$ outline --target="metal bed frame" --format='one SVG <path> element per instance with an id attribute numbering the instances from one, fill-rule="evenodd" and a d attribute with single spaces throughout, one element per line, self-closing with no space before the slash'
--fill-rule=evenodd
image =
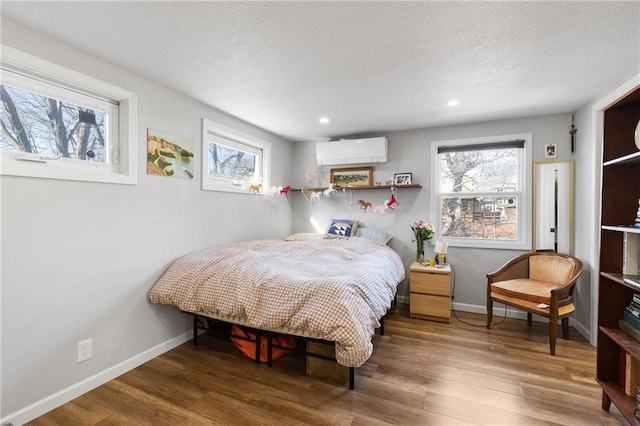
<path id="1" fill-rule="evenodd" d="M 289 336 L 301 341 L 317 343 L 329 346 L 335 346 L 335 342 L 307 337 L 263 330 L 241 325 L 243 328 L 256 335 L 255 344 L 256 349 L 255 360 L 255 364 L 261 364 L 260 358 L 261 338 L 267 338 L 267 366 L 272 368 L 272 352 L 273 348 L 277 348 L 299 353 L 316 358 L 337 362 L 336 358 L 329 356 L 312 352 L 306 349 L 300 349 L 297 347 L 293 349 L 274 344 L 271 337 L 275 334 Z M 198 330 L 204 330 L 220 335 L 228 336 L 242 340 L 253 342 L 253 339 L 243 336 L 236 335 L 229 332 L 230 334 L 213 331 L 210 327 L 206 327 L 199 321 L 198 317 L 203 317 L 218 323 L 229 325 L 236 325 L 232 323 L 218 319 L 209 317 L 205 315 L 182 311 L 184 313 L 193 316 L 193 345 L 198 347 Z M 349 389 L 355 389 L 355 367 L 349 367 Z M 384 316 L 380 320 L 379 334 L 384 336 Z M 394 298 L 394 304 L 397 303 Z"/>

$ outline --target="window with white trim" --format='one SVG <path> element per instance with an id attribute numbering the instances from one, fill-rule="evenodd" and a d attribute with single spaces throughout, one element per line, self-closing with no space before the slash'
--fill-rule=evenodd
<path id="1" fill-rule="evenodd" d="M 265 141 L 212 121 L 203 118 L 203 137 L 202 189 L 242 193 L 249 193 L 249 186 L 260 188 L 260 193 L 268 193 L 270 182 L 271 143 Z"/>
<path id="2" fill-rule="evenodd" d="M 497 248 L 530 249 L 531 241 L 529 196 L 531 184 L 529 178 L 531 170 L 530 159 L 532 134 L 519 134 L 492 137 L 432 142 L 433 168 L 434 172 L 432 188 L 432 215 L 436 220 L 436 231 L 439 238 L 454 246 Z"/>
<path id="3" fill-rule="evenodd" d="M 0 137 L 1 173 L 6 175 L 130 184 L 136 184 L 135 140 L 136 136 L 136 95 L 130 92 L 6 46 L 2 46 L 0 97 Z"/>

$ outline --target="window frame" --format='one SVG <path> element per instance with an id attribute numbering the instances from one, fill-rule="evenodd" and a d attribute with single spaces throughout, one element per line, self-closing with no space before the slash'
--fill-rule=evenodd
<path id="1" fill-rule="evenodd" d="M 137 118 L 137 97 L 135 93 L 10 47 L 1 44 L 1 60 L 0 71 L 4 82 L 5 76 L 12 82 L 26 78 L 32 82 L 28 86 L 17 87 L 22 90 L 34 91 L 28 87 L 47 85 L 46 96 L 59 90 L 79 93 L 82 97 L 95 98 L 103 102 L 117 105 L 117 117 L 111 116 L 117 123 L 117 131 L 109 128 L 110 163 L 106 164 L 70 159 L 54 159 L 45 155 L 3 150 L 0 154 L 0 174 L 15 176 L 135 185 L 137 181 L 136 148 Z"/>
<path id="2" fill-rule="evenodd" d="M 203 118 L 202 121 L 202 190 L 227 192 L 245 194 L 251 194 L 248 190 L 248 185 L 261 183 L 263 193 L 267 193 L 267 189 L 270 187 L 271 175 L 271 143 L 216 122 Z M 209 162 L 208 147 L 212 137 L 222 139 L 220 143 L 240 150 L 245 149 L 253 154 L 257 155 L 261 164 L 261 172 L 262 178 L 260 182 L 245 183 L 237 185 L 227 179 L 209 177 Z"/>
<path id="3" fill-rule="evenodd" d="M 499 249 L 531 250 L 532 228 L 531 196 L 532 192 L 532 149 L 533 137 L 532 133 L 523 133 L 481 137 L 463 139 L 431 141 L 431 155 L 430 164 L 432 172 L 431 193 L 431 217 L 435 218 L 434 227 L 438 240 L 447 241 L 449 246 L 459 247 Z M 440 191 L 440 182 L 441 170 L 437 147 L 448 146 L 481 145 L 518 139 L 525 141 L 519 161 L 519 175 L 520 189 L 507 194 L 515 194 L 518 199 L 518 238 L 514 240 L 504 240 L 450 237 L 442 236 L 442 210 L 441 206 L 443 196 L 449 196 L 453 193 L 445 193 Z M 460 193 L 461 194 L 492 196 L 499 196 L 506 193 L 490 193 L 477 191 L 479 192 Z"/>

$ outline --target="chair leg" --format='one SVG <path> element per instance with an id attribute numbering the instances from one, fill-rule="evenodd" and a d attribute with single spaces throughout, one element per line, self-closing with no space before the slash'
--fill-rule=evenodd
<path id="1" fill-rule="evenodd" d="M 555 355 L 556 342 L 557 336 L 557 320 L 550 320 L 549 323 L 549 327 L 550 349 L 550 353 L 551 355 Z"/>
<path id="2" fill-rule="evenodd" d="M 491 298 L 489 297 L 487 300 L 487 321 L 486 328 L 489 329 L 492 322 L 492 318 L 493 302 Z"/>
<path id="3" fill-rule="evenodd" d="M 569 319 L 568 317 L 562 319 L 562 326 L 563 338 L 567 340 L 569 340 Z"/>
<path id="4" fill-rule="evenodd" d="M 531 327 L 532 325 L 532 313 L 527 313 L 527 326 Z"/>

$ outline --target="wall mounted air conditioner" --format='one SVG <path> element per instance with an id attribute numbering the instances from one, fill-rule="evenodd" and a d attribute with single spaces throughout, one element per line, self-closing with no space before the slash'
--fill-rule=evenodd
<path id="1" fill-rule="evenodd" d="M 388 142 L 386 137 L 375 137 L 373 138 L 351 139 L 341 139 L 340 141 L 326 142 L 320 142 L 316 144 L 317 165 L 337 165 L 360 164 L 383 163 L 388 161 Z"/>

